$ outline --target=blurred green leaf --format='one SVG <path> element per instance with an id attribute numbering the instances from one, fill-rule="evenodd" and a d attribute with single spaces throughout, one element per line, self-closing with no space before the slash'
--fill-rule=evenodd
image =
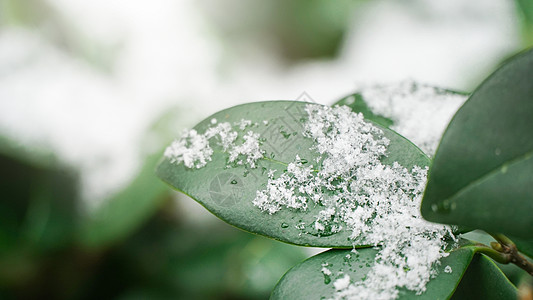
<path id="1" fill-rule="evenodd" d="M 522 31 L 525 47 L 529 47 L 533 46 L 533 1 L 529 0 L 515 0 L 518 12 L 519 18 L 522 24 Z"/>
<path id="2" fill-rule="evenodd" d="M 0 190 L 2 194 L 0 201 L 0 290 L 4 291 L 4 295 L 8 298 L 30 297 L 33 290 L 44 291 L 38 287 L 48 282 L 42 275 L 51 276 L 49 268 L 53 263 L 55 255 L 62 252 L 71 245 L 78 227 L 78 179 L 76 174 L 68 168 L 57 163 L 51 155 L 29 151 L 0 136 Z"/>
<path id="3" fill-rule="evenodd" d="M 64 246 L 70 242 L 77 226 L 77 202 L 78 198 L 77 189 L 77 177 L 73 172 L 63 167 L 57 166 L 36 165 L 20 159 L 0 154 L 0 188 L 2 195 L 0 202 L 0 253 L 14 248 L 29 247 L 37 251 L 51 251 Z"/>
<path id="4" fill-rule="evenodd" d="M 505 276 L 492 260 L 483 255 L 479 254 L 474 257 L 460 283 L 453 295 L 452 299 L 456 300 L 465 299 L 480 299 L 493 300 L 506 299 L 517 299 L 517 289 Z"/>
<path id="5" fill-rule="evenodd" d="M 533 51 L 528 51 L 511 59 L 481 84 L 450 122 L 434 158 L 421 208 L 422 214 L 428 220 L 442 223 L 463 225 L 488 231 L 505 233 L 515 237 L 533 238 L 533 215 L 529 212 L 533 211 L 533 140 L 530 135 L 533 130 L 533 86 L 530 81 L 533 76 Z"/>
<path id="6" fill-rule="evenodd" d="M 180 211 L 169 202 L 140 230 L 109 252 L 103 260 L 98 270 L 93 274 L 89 284 L 81 291 L 82 299 L 97 299 L 106 298 L 131 299 L 265 299 L 284 272 L 289 268 L 304 258 L 303 249 L 249 234 L 228 226 L 221 226 L 220 222 L 196 226 L 181 223 L 179 216 L 174 213 Z"/>
<path id="7" fill-rule="evenodd" d="M 129 186 L 105 201 L 96 211 L 91 213 L 84 222 L 79 238 L 82 245 L 91 248 L 105 247 L 124 239 L 133 232 L 157 210 L 169 194 L 168 188 L 158 180 L 154 173 L 156 165 L 162 153 L 156 153 L 147 157 L 141 171 Z"/>
<path id="8" fill-rule="evenodd" d="M 267 170 L 277 170 L 277 175 L 286 171 L 287 165 L 295 159 L 296 155 L 310 162 L 315 161 L 318 156 L 317 152 L 310 149 L 315 142 L 311 139 L 303 136 L 303 124 L 308 117 L 305 107 L 307 103 L 292 101 L 272 101 L 246 104 L 233 107 L 214 114 L 194 127 L 197 132 L 204 133 L 211 125 L 212 118 L 233 124 L 244 118 L 257 124 L 252 128 L 265 139 L 261 147 L 266 151 L 266 156 L 256 162 L 258 168 L 252 168 L 242 165 L 236 165 L 230 168 L 226 167 L 228 159 L 221 146 L 212 141 L 210 146 L 214 151 L 211 161 L 205 167 L 190 169 L 181 164 L 171 163 L 170 158 L 165 158 L 157 168 L 157 175 L 164 181 L 193 198 L 221 219 L 239 228 L 293 244 L 323 247 L 352 247 L 351 232 L 344 230 L 334 234 L 318 233 L 312 225 L 321 207 L 309 207 L 306 211 L 282 210 L 272 215 L 262 211 L 252 203 L 257 191 L 263 189 L 268 183 Z M 390 141 L 388 149 L 389 155 L 382 160 L 385 165 L 397 162 L 408 169 L 416 165 L 426 167 L 430 160 L 412 143 L 389 129 L 379 127 Z M 303 222 L 309 225 L 304 229 L 297 227 Z M 240 131 L 238 138 L 242 138 L 244 131 Z"/>
<path id="9" fill-rule="evenodd" d="M 313 257 L 294 267 L 285 274 L 272 293 L 271 299 L 328 299 L 333 297 L 336 291 L 333 283 L 346 275 L 350 276 L 351 284 L 365 279 L 367 274 L 373 267 L 377 250 L 372 248 L 357 249 L 356 255 L 349 250 L 329 250 Z M 400 289 L 398 299 L 448 299 L 453 293 L 474 255 L 474 249 L 470 247 L 453 250 L 448 257 L 442 258 L 438 268 L 438 275 L 427 283 L 426 291 L 420 295 L 405 289 Z M 324 265 L 331 271 L 331 275 L 324 274 L 321 270 Z M 443 271 L 449 265 L 452 269 L 451 274 Z"/>

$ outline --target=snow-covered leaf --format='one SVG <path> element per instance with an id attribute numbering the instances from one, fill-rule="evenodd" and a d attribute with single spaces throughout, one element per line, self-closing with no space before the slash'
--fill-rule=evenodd
<path id="1" fill-rule="evenodd" d="M 395 131 L 410 140 L 429 156 L 433 156 L 443 133 L 452 117 L 458 109 L 467 100 L 467 95 L 464 93 L 422 84 L 409 80 L 391 84 L 361 87 L 357 92 L 338 101 L 333 105 L 347 105 L 355 112 L 362 113 L 365 118 Z"/>
<path id="2" fill-rule="evenodd" d="M 377 272 L 375 258 L 378 250 L 371 248 L 358 249 L 356 254 L 349 250 L 330 250 L 310 258 L 289 270 L 280 281 L 272 293 L 271 299 L 387 299 L 397 297 L 397 299 L 448 299 L 453 293 L 474 255 L 475 251 L 473 247 L 465 247 L 450 252 L 447 257 L 440 259 L 440 264 L 434 266 L 433 271 L 434 276 L 425 286 L 425 291 L 419 294 L 408 290 L 401 285 L 416 285 L 419 278 L 408 273 L 415 270 L 403 270 L 401 276 L 395 276 L 386 268 L 387 262 L 383 263 L 381 268 Z M 424 270 L 429 277 L 430 270 Z"/>
<path id="3" fill-rule="evenodd" d="M 368 211 L 368 216 L 361 215 L 366 204 L 353 202 L 356 196 L 367 200 L 382 192 L 381 206 L 396 203 L 396 210 L 404 209 L 401 201 L 407 201 L 418 211 L 416 201 L 409 195 L 420 193 L 425 183 L 424 167 L 429 164 L 429 159 L 414 145 L 393 131 L 366 120 L 344 108 L 332 109 L 325 106 L 293 101 L 271 101 L 240 105 L 217 113 L 198 124 L 193 130 L 187 132 L 167 149 L 165 157 L 155 172 L 164 181 L 193 198 L 221 219 L 239 228 L 293 244 L 344 248 L 377 242 L 367 237 L 365 229 L 354 233 L 355 223 L 360 222 L 360 226 L 387 218 L 376 211 Z M 392 201 L 384 196 L 397 192 L 401 195 Z M 356 172 L 363 172 L 358 174 L 360 186 L 353 185 Z M 351 194 L 350 199 L 344 199 L 340 193 Z M 347 227 L 348 216 L 353 224 Z M 391 227 L 395 224 L 383 221 Z M 357 206 L 362 208 L 354 214 Z M 407 213 L 406 218 L 413 217 Z"/>

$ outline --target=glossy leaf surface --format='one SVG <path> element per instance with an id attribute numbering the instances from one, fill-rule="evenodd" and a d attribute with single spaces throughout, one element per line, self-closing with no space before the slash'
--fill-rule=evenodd
<path id="1" fill-rule="evenodd" d="M 431 221 L 468 226 L 491 232 L 499 232 L 513 236 L 528 238 L 533 237 L 533 179 L 533 83 L 533 51 L 528 51 L 511 59 L 482 83 L 453 118 L 443 137 L 430 170 L 429 178 L 422 205 L 422 216 Z"/>
<path id="2" fill-rule="evenodd" d="M 351 283 L 364 279 L 373 266 L 377 250 L 371 248 L 357 249 L 358 254 L 354 254 L 349 250 L 329 250 L 307 260 L 289 270 L 280 281 L 271 295 L 271 299 L 328 299 L 333 297 L 336 291 L 334 284 L 335 280 L 342 277 L 346 274 L 350 276 Z M 451 252 L 449 256 L 441 259 L 441 263 L 438 267 L 438 275 L 426 285 L 427 290 L 420 295 L 404 289 L 400 290 L 398 299 L 448 299 L 453 293 L 474 255 L 474 247 L 465 247 Z M 327 276 L 321 271 L 323 263 L 332 272 L 332 276 Z M 449 266 L 453 269 L 451 273 L 444 273 L 445 266 Z"/>
<path id="3" fill-rule="evenodd" d="M 510 299 L 517 299 L 517 288 L 507 279 L 503 273 L 492 260 L 483 255 L 476 255 L 472 261 L 452 298 L 453 300 L 470 299 L 485 299 L 489 300 Z"/>

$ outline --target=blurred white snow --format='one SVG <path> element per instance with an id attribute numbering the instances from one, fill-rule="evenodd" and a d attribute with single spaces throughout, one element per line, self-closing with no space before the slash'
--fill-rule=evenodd
<path id="1" fill-rule="evenodd" d="M 43 0 L 50 6 L 63 25 L 67 35 L 101 59 L 109 64 L 108 68 L 101 67 L 74 50 L 64 47 L 47 34 L 47 28 L 30 29 L 17 26 L 0 26 L 0 133 L 31 147 L 46 147 L 57 153 L 62 160 L 79 168 L 82 172 L 83 195 L 89 207 L 95 207 L 107 195 L 129 182 L 142 163 L 141 144 L 147 129 L 162 113 L 177 105 L 184 113 L 179 126 L 190 126 L 218 110 L 239 103 L 262 100 L 295 99 L 305 91 L 317 102 L 327 104 L 351 92 L 360 84 L 381 83 L 409 79 L 453 89 L 470 90 L 502 59 L 520 49 L 520 37 L 512 2 L 503 0 L 395 1 L 371 1 L 354 11 L 351 24 L 340 54 L 336 59 L 310 61 L 288 66 L 267 47 L 249 46 L 239 60 L 227 60 L 224 53 L 231 52 L 231 42 L 222 43 L 223 37 L 217 36 L 203 8 L 191 0 L 174 1 L 92 0 Z"/>

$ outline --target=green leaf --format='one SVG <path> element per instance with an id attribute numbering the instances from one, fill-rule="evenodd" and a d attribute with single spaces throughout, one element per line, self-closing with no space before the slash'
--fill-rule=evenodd
<path id="1" fill-rule="evenodd" d="M 517 288 L 507 279 L 503 273 L 492 260 L 483 255 L 476 255 L 472 261 L 452 298 L 453 300 L 468 299 L 484 299 L 488 300 L 511 299 L 517 299 Z"/>
<path id="2" fill-rule="evenodd" d="M 526 239 L 513 237 L 509 237 L 515 244 L 520 252 L 530 257 L 531 258 L 533 258 L 533 239 Z"/>
<path id="3" fill-rule="evenodd" d="M 529 51 L 511 59 L 482 83 L 453 118 L 444 134 L 430 170 L 429 178 L 421 208 L 422 214 L 427 220 L 443 223 L 456 224 L 482 229 L 489 232 L 499 232 L 519 237 L 528 238 L 533 237 L 533 215 L 530 213 L 533 209 L 533 140 L 530 135 L 533 130 L 533 85 L 530 80 L 533 76 L 533 51 Z"/>
<path id="4" fill-rule="evenodd" d="M 357 255 L 348 250 L 330 250 L 314 256 L 294 267 L 285 274 L 272 293 L 271 299 L 328 299 L 334 296 L 336 291 L 333 284 L 335 280 L 344 276 L 339 274 L 340 272 L 349 275 L 352 283 L 363 280 L 372 267 L 377 250 L 372 248 L 357 249 Z M 447 299 L 451 296 L 474 255 L 474 247 L 465 247 L 452 251 L 449 256 L 440 260 L 437 276 L 428 282 L 425 292 L 417 296 L 415 292 L 404 289 L 400 289 L 398 299 L 409 299 L 413 298 L 424 299 Z M 332 272 L 332 276 L 327 276 L 321 271 L 323 264 Z M 445 273 L 444 269 L 449 265 L 452 269 L 452 273 Z"/>
<path id="5" fill-rule="evenodd" d="M 293 162 L 297 155 L 311 163 L 319 156 L 314 150 L 310 150 L 314 143 L 310 138 L 302 137 L 303 125 L 308 116 L 304 109 L 307 103 L 291 101 L 273 101 L 245 104 L 224 110 L 213 115 L 194 127 L 201 134 L 212 125 L 210 121 L 214 118 L 222 122 L 240 122 L 243 118 L 258 124 L 251 128 L 265 139 L 261 147 L 266 151 L 265 158 L 257 160 L 257 168 L 249 168 L 241 164 L 227 168 L 227 156 L 217 144 L 212 141 L 211 146 L 214 151 L 211 161 L 204 167 L 197 169 L 186 168 L 182 163 L 178 165 L 165 158 L 158 167 L 156 172 L 159 177 L 176 189 L 190 196 L 223 220 L 239 228 L 286 242 L 301 245 L 324 247 L 352 247 L 352 241 L 347 240 L 351 233 L 345 230 L 330 235 L 317 232 L 312 226 L 320 207 L 309 207 L 307 211 L 283 209 L 270 216 L 253 205 L 252 201 L 255 197 L 258 190 L 263 190 L 268 182 L 267 170 L 277 170 L 277 174 L 284 172 L 288 163 Z M 396 161 L 405 167 L 410 168 L 415 165 L 424 166 L 429 164 L 428 157 L 406 139 L 388 129 L 381 128 L 390 141 L 389 156 L 381 161 L 386 164 L 391 164 Z M 301 223 L 309 224 L 304 228 L 296 226 Z"/>
<path id="6" fill-rule="evenodd" d="M 529 0 L 515 0 L 516 5 L 518 9 L 518 16 L 522 26 L 522 30 L 523 42 L 525 46 L 529 47 L 533 46 L 533 2 Z"/>
<path id="7" fill-rule="evenodd" d="M 145 161 L 145 164 L 139 174 L 129 186 L 105 201 L 105 203 L 94 212 L 88 216 L 83 225 L 80 235 L 80 242 L 85 246 L 91 248 L 106 247 L 113 243 L 116 243 L 128 236 L 153 214 L 168 196 L 168 189 L 165 185 L 161 183 L 153 173 L 156 165 L 162 153 L 158 153 L 149 156 Z"/>

